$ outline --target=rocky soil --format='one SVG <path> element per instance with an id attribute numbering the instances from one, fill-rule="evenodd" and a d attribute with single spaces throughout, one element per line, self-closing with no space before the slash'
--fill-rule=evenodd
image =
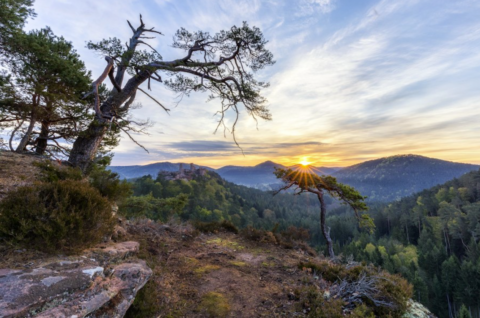
<path id="1" fill-rule="evenodd" d="M 304 317 L 308 315 L 309 307 L 298 295 L 298 291 L 311 286 L 323 291 L 335 286 L 310 272 L 299 268 L 297 264 L 314 259 L 307 251 L 299 249 L 287 249 L 271 243 L 252 241 L 240 235 L 231 233 L 197 234 L 191 227 L 183 225 L 173 225 L 167 226 L 152 222 L 145 221 L 123 224 L 127 230 L 127 237 L 141 242 L 140 256 L 147 260 L 148 265 L 153 269 L 154 275 L 139 296 L 143 306 L 134 305 L 130 312 L 131 317 L 141 317 L 141 312 L 135 312 L 136 308 L 154 305 L 162 313 L 160 317 Z M 404 317 L 419 318 L 435 318 L 425 307 L 411 301 L 411 311 Z M 349 312 L 345 311 L 346 318 Z"/>

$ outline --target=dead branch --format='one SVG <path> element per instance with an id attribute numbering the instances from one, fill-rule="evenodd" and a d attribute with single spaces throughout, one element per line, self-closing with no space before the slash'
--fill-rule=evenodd
<path id="1" fill-rule="evenodd" d="M 146 92 L 142 89 L 138 87 L 137 89 L 139 90 L 149 97 L 160 106 L 168 113 L 171 110 L 169 109 L 164 106 L 158 101 L 153 97 Z"/>
<path id="2" fill-rule="evenodd" d="M 98 88 L 103 82 L 109 74 L 113 67 L 114 63 L 114 59 L 108 56 L 104 58 L 107 62 L 107 65 L 104 70 L 103 72 L 97 80 L 92 83 L 92 91 L 83 96 L 84 99 L 90 95 L 95 93 L 95 102 L 94 107 L 96 114 L 98 118 L 102 118 L 102 113 L 100 109 L 100 100 L 98 90 Z"/>

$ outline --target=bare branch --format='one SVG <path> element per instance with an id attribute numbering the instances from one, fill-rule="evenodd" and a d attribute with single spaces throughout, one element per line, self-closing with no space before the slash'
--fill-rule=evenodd
<path id="1" fill-rule="evenodd" d="M 110 80 L 113 85 L 118 92 L 121 92 L 121 88 L 117 83 L 115 80 L 114 75 L 114 68 L 113 65 L 110 69 L 110 70 L 108 74 Z"/>
<path id="2" fill-rule="evenodd" d="M 131 29 L 134 34 L 136 31 L 134 27 L 132 25 L 128 19 L 127 22 Z"/>
<path id="3" fill-rule="evenodd" d="M 150 152 L 142 145 L 135 140 L 128 132 L 128 131 L 121 127 L 119 128 L 125 133 L 126 133 L 129 138 L 136 144 L 143 149 L 148 153 Z"/>
<path id="4" fill-rule="evenodd" d="M 102 118 L 102 113 L 100 109 L 100 100 L 98 90 L 98 88 L 103 82 L 106 78 L 110 72 L 110 71 L 113 67 L 114 63 L 114 59 L 108 56 L 104 58 L 108 63 L 103 72 L 97 80 L 92 83 L 92 91 L 83 96 L 84 99 L 90 95 L 95 93 L 95 102 L 94 107 L 96 114 L 98 118 Z"/>
<path id="5" fill-rule="evenodd" d="M 138 90 L 139 90 L 145 94 L 158 104 L 160 106 L 168 113 L 171 110 L 169 109 L 164 106 L 158 101 L 153 97 L 143 90 L 144 89 L 138 88 Z"/>

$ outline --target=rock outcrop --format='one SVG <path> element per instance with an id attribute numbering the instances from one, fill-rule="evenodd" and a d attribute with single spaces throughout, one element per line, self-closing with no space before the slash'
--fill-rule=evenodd
<path id="1" fill-rule="evenodd" d="M 133 257 L 138 251 L 139 244 L 135 242 L 124 242 L 115 244 L 106 245 L 85 251 L 83 255 L 72 257 L 57 257 L 46 260 L 41 265 L 31 269 L 0 269 L 0 317 L 86 317 L 122 317 L 132 303 L 138 290 L 144 286 L 152 274 L 151 270 L 144 262 Z"/>
<path id="2" fill-rule="evenodd" d="M 436 316 L 431 313 L 426 307 L 419 303 L 412 300 L 410 300 L 409 303 L 409 308 L 407 312 L 403 317 L 404 318 L 436 318 Z"/>

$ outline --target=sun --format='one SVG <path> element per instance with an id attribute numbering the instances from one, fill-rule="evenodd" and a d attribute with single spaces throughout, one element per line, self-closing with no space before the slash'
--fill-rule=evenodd
<path id="1" fill-rule="evenodd" d="M 311 164 L 311 163 L 313 163 L 308 161 L 308 157 L 303 157 L 301 161 L 300 162 L 301 165 L 303 166 L 307 166 Z"/>

